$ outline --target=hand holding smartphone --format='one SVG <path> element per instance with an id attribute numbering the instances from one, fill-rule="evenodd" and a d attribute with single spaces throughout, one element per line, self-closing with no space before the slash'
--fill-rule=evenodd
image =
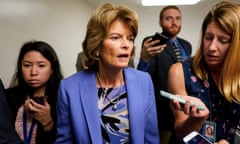
<path id="1" fill-rule="evenodd" d="M 183 138 L 183 142 L 186 144 L 214 144 L 211 142 L 206 138 L 196 131 L 194 131 L 190 133 Z"/>
<path id="2" fill-rule="evenodd" d="M 159 40 L 161 41 L 153 46 L 156 46 L 166 44 L 168 40 L 168 37 L 160 33 L 156 32 L 154 36 L 153 35 L 152 40 Z"/>
<path id="3" fill-rule="evenodd" d="M 184 105 L 186 102 L 186 100 L 181 98 L 182 97 L 179 97 L 175 95 L 162 90 L 160 90 L 160 95 L 161 95 L 171 100 L 175 100 L 179 102 L 179 103 Z M 205 108 L 201 105 L 197 105 L 198 110 L 204 110 Z M 194 103 L 190 103 L 191 106 L 196 104 L 194 104 Z"/>

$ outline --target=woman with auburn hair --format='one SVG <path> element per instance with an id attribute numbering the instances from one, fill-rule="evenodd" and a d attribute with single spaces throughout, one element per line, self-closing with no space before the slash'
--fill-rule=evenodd
<path id="1" fill-rule="evenodd" d="M 128 67 L 129 62 L 134 53 L 134 41 L 136 37 L 138 29 L 138 19 L 136 13 L 132 10 L 124 6 L 113 7 L 112 5 L 107 3 L 100 6 L 95 10 L 87 25 L 87 30 L 85 38 L 83 42 L 83 51 L 87 58 L 86 63 L 87 68 L 63 80 L 60 86 L 57 107 L 58 120 L 57 123 L 57 144 L 85 144 L 89 143 L 96 144 L 102 143 L 121 144 L 131 143 L 136 144 L 159 144 L 155 100 L 152 82 L 150 76 L 146 73 L 138 71 L 132 67 Z"/>

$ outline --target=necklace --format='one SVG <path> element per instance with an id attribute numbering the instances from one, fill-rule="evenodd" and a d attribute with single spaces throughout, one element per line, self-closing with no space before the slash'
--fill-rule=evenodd
<path id="1" fill-rule="evenodd" d="M 104 90 L 103 91 L 101 95 L 102 95 L 104 99 L 105 97 L 112 106 L 112 110 L 115 110 L 113 111 L 117 110 L 118 106 L 119 98 L 119 96 L 117 100 L 113 100 L 115 99 L 111 100 L 108 96 L 108 91 L 107 93 L 108 89 L 109 88 L 103 88 L 102 83 L 102 81 L 100 77 L 98 71 L 97 74 L 97 78 L 99 82 L 100 87 Z M 123 82 L 123 78 L 121 76 L 121 81 L 120 90 L 119 91 L 121 92 Z"/>

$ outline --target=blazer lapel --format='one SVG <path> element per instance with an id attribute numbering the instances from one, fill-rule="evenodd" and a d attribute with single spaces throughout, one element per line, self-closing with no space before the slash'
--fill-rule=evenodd
<path id="1" fill-rule="evenodd" d="M 141 93 L 139 85 L 142 82 L 137 82 L 138 80 L 133 73 L 131 73 L 127 67 L 124 71 L 125 81 L 126 79 L 126 85 L 128 97 L 128 107 L 130 127 L 131 134 L 131 138 L 133 142 L 139 144 L 144 141 L 144 113 L 143 102 L 141 98 L 139 98 L 137 97 L 139 96 L 141 97 Z M 133 139 L 136 138 L 138 139 Z"/>
<path id="2" fill-rule="evenodd" d="M 96 84 L 96 77 L 94 72 L 89 73 L 85 72 L 84 75 L 83 77 L 82 75 L 83 80 L 81 84 L 80 85 L 82 91 L 81 92 L 81 100 L 83 107 L 84 115 L 86 118 L 87 124 L 88 126 L 91 139 L 91 142 L 94 144 L 94 143 L 98 143 L 102 141 L 102 138 L 100 124 L 100 114 L 98 108 L 98 98 Z"/>

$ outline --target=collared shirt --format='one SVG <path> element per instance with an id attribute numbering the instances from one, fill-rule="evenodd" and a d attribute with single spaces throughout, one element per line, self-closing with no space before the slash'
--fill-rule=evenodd
<path id="1" fill-rule="evenodd" d="M 186 60 L 188 57 L 186 52 L 184 48 L 181 44 L 177 38 L 175 41 L 176 43 L 179 47 L 180 48 L 183 60 Z M 172 46 L 174 42 L 174 40 L 172 39 L 170 39 L 169 42 Z"/>

